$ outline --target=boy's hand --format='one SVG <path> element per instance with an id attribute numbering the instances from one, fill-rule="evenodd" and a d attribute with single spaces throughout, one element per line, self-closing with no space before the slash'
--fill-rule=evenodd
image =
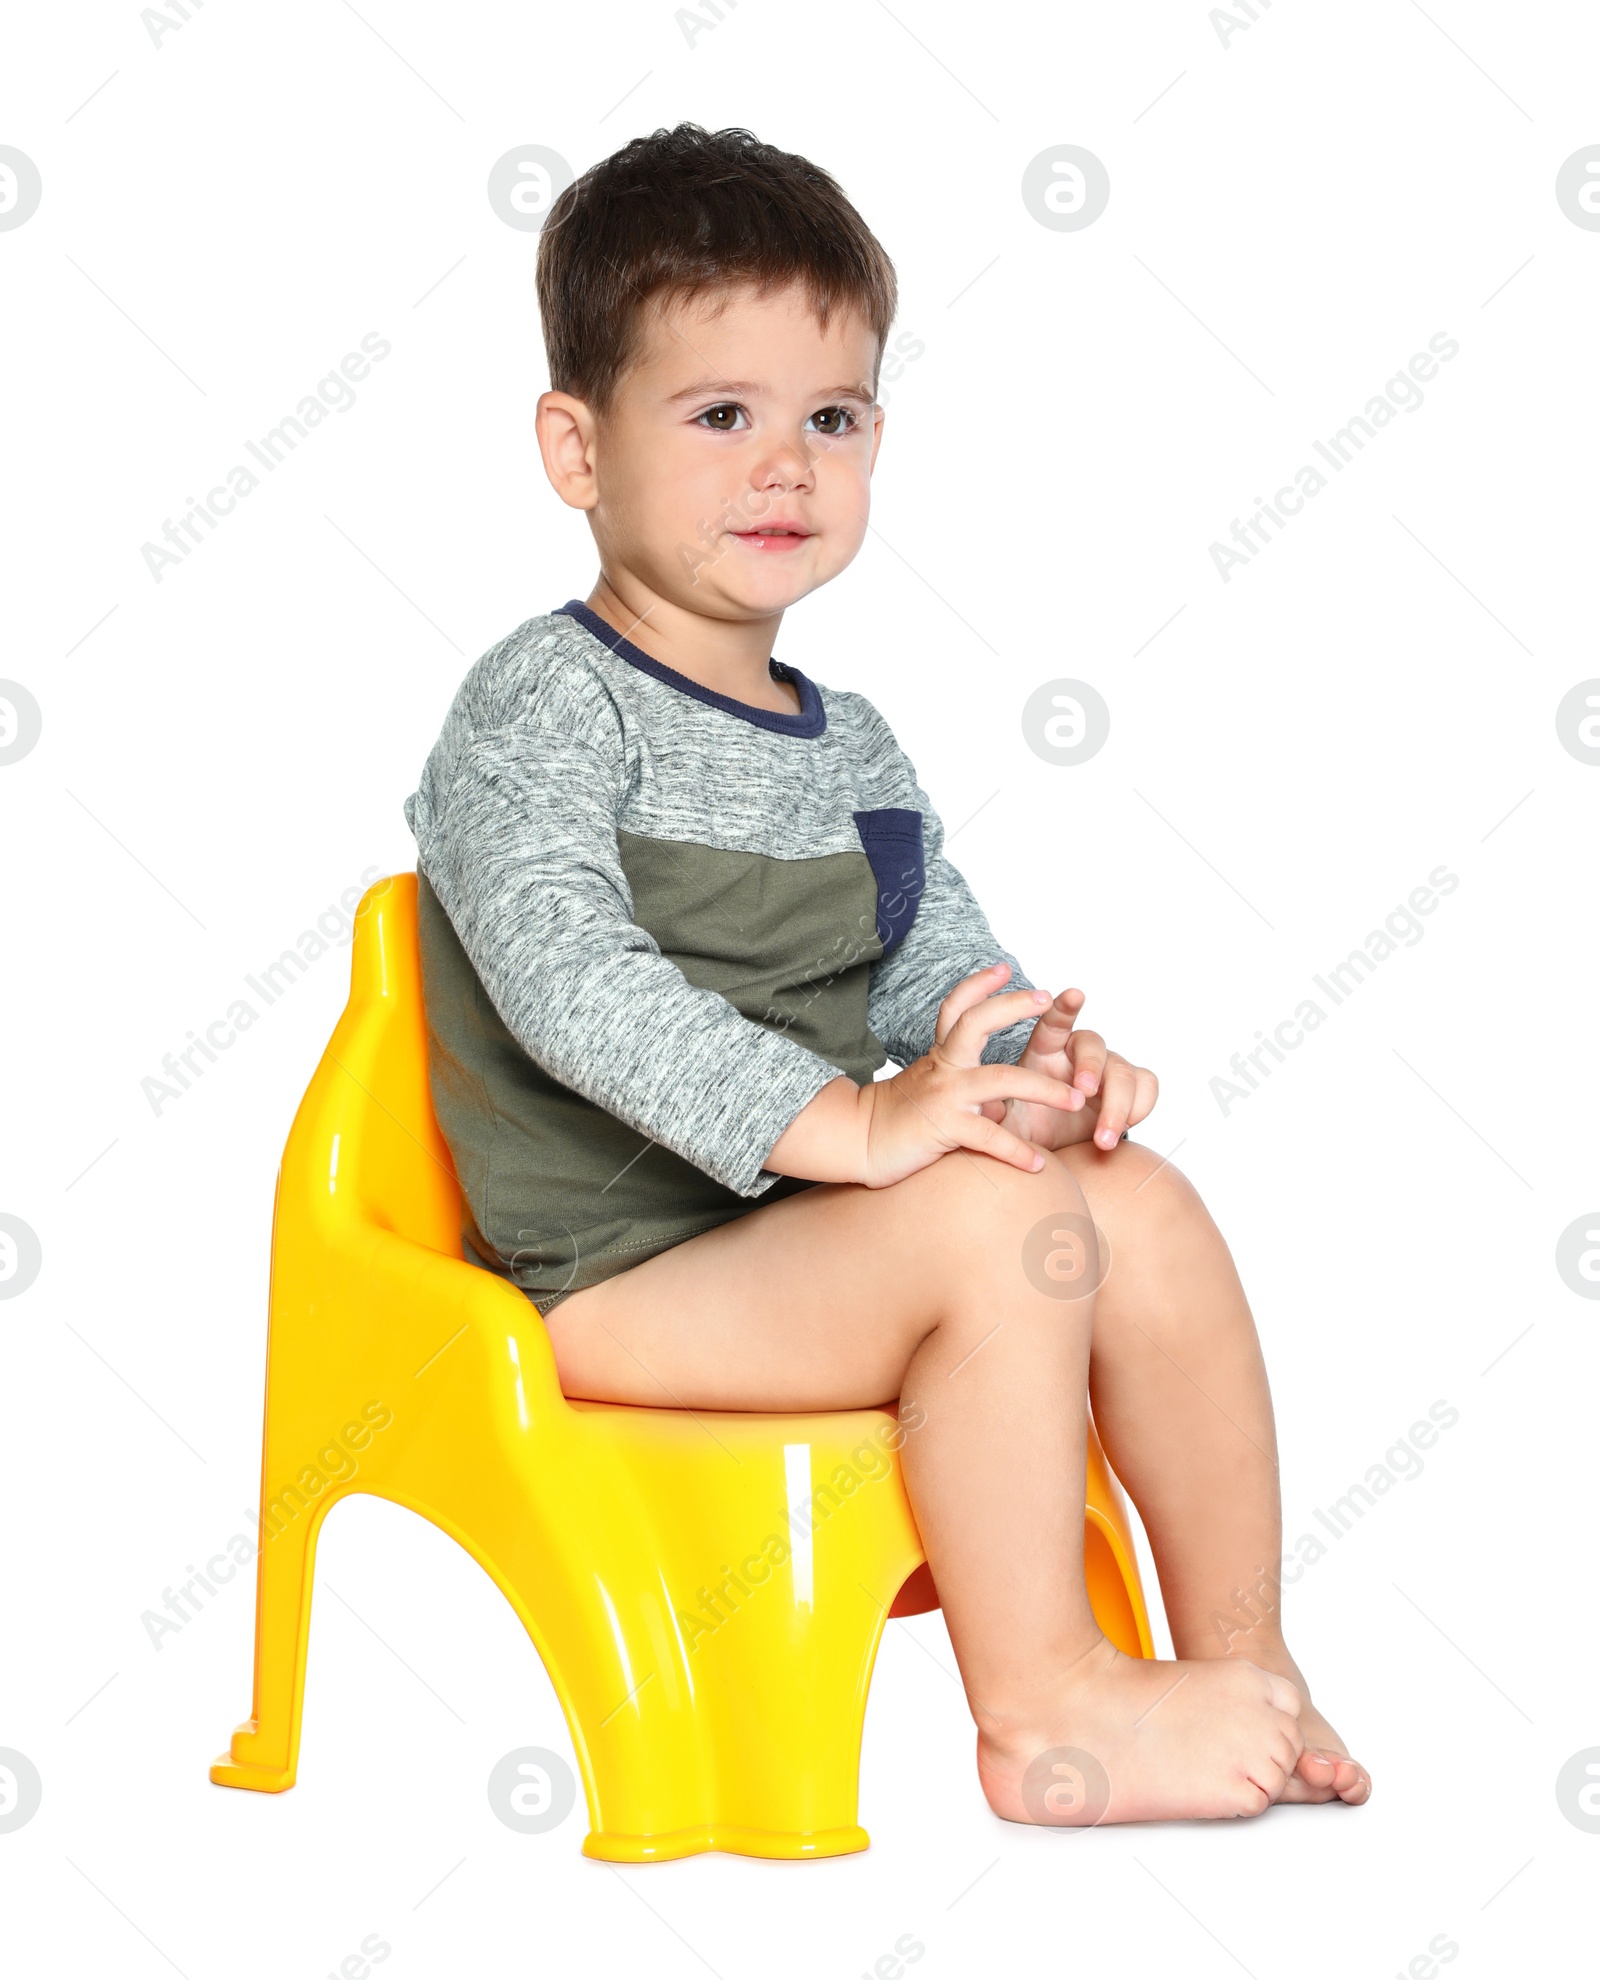
<path id="1" fill-rule="evenodd" d="M 1081 989 L 1065 990 L 1038 1019 L 1018 1066 L 1042 1071 L 1083 1097 L 1081 1111 L 1039 1110 L 1028 1100 L 1009 1100 L 1003 1112 L 1004 1123 L 1013 1133 L 1039 1147 L 1057 1149 L 1092 1138 L 1097 1148 L 1114 1149 L 1125 1130 L 1150 1114 L 1159 1095 L 1156 1075 L 1108 1049 L 1100 1034 L 1073 1028 L 1086 999 Z"/>
<path id="2" fill-rule="evenodd" d="M 876 1188 L 900 1180 L 955 1148 L 969 1148 L 1031 1172 L 1043 1166 L 1033 1135 L 1017 1132 L 1012 1113 L 1019 1108 L 1030 1123 L 1053 1122 L 1064 1128 L 1066 1115 L 1086 1108 L 1087 1096 L 1054 1074 L 1049 1064 L 984 1065 L 980 1057 L 989 1036 L 1032 1015 L 1042 1022 L 1049 1009 L 1048 992 L 1028 990 L 997 994 L 1010 971 L 1000 963 L 960 981 L 941 1004 L 932 1050 L 891 1078 L 860 1089 L 869 1119 L 864 1183 Z"/>
<path id="3" fill-rule="evenodd" d="M 1021 1064 L 983 1064 L 980 1057 L 989 1035 L 1049 1008 L 1048 992 L 1027 990 L 995 995 L 1010 969 L 998 964 L 958 983 L 941 1005 L 932 1050 L 891 1078 L 858 1087 L 844 1076 L 823 1088 L 780 1136 L 763 1166 L 780 1174 L 885 1188 L 958 1148 L 972 1149 L 1031 1173 L 1043 1167 L 1043 1156 L 1010 1126 L 1008 1108 L 1021 1106 L 1031 1122 L 1086 1109 L 1085 1093 L 1043 1068 Z"/>

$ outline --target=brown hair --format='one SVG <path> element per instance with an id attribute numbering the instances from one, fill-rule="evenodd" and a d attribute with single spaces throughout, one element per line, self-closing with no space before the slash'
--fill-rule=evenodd
<path id="1" fill-rule="evenodd" d="M 691 122 L 635 139 L 585 172 L 553 202 L 537 248 L 537 291 L 552 389 L 571 393 L 602 414 L 638 352 L 640 321 L 647 306 L 748 283 L 762 294 L 798 281 L 824 329 L 834 308 L 858 311 L 875 335 L 880 358 L 897 307 L 894 265 L 834 178 L 802 157 L 781 151 L 738 127 L 711 132 Z"/>

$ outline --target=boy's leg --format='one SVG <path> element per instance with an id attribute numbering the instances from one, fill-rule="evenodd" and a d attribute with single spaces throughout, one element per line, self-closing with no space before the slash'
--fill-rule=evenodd
<path id="1" fill-rule="evenodd" d="M 1138 1508 L 1152 1544 L 1175 1651 L 1186 1660 L 1242 1657 L 1289 1678 L 1301 1692 L 1305 1752 L 1285 1800 L 1366 1800 L 1371 1782 L 1315 1707 L 1282 1635 L 1279 1568 L 1282 1546 L 1277 1450 L 1270 1393 L 1253 1319 L 1228 1248 L 1190 1182 L 1149 1150 L 1131 1142 L 1105 1152 L 1085 1143 L 1063 1152 L 1110 1244 L 1112 1265 L 1097 1300 L 1090 1383 L 1096 1424 L 1112 1465 Z"/>
<path id="2" fill-rule="evenodd" d="M 811 1411 L 901 1402 L 925 1418 L 902 1446 L 903 1471 L 979 1731 L 980 1774 L 992 1807 L 1015 1820 L 1073 1821 L 1258 1812 L 1283 1791 L 1302 1749 L 1293 1685 L 1238 1659 L 1177 1666 L 1123 1658 L 1099 1633 L 1085 1595 L 1082 1556 L 1085 1471 L 1084 1428 L 1093 1301 L 1051 1298 L 1024 1269 L 1024 1239 L 1046 1218 L 1084 1214 L 1083 1193 L 1055 1157 L 1032 1176 L 977 1155 L 952 1154 L 887 1190 L 822 1185 L 753 1212 L 556 1305 L 547 1322 L 565 1392 L 602 1400 L 707 1409 Z M 1064 1804 L 1049 1766 L 1062 1748 L 1089 1752 L 1108 1778 L 1110 1802 Z"/>

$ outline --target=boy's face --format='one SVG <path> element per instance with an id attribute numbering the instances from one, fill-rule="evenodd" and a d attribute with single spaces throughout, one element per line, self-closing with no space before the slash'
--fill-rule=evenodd
<path id="1" fill-rule="evenodd" d="M 854 558 L 866 532 L 871 472 L 881 434 L 882 412 L 872 403 L 877 341 L 856 313 L 836 311 L 824 332 L 796 287 L 759 297 L 742 287 L 646 311 L 639 359 L 620 382 L 608 413 L 587 423 L 591 525 L 607 572 L 620 565 L 658 596 L 702 616 L 735 621 L 773 616 L 832 578 Z"/>

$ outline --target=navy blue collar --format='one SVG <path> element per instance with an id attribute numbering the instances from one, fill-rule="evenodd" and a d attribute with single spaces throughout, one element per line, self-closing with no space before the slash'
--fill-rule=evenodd
<path id="1" fill-rule="evenodd" d="M 791 683 L 800 695 L 801 707 L 799 714 L 787 714 L 756 707 L 715 692 L 653 658 L 619 634 L 583 602 L 574 598 L 556 610 L 573 618 L 618 657 L 671 688 L 754 725 L 781 734 L 803 737 L 819 736 L 826 728 L 826 712 L 816 685 L 805 674 L 774 659 L 768 660 L 772 679 Z"/>

